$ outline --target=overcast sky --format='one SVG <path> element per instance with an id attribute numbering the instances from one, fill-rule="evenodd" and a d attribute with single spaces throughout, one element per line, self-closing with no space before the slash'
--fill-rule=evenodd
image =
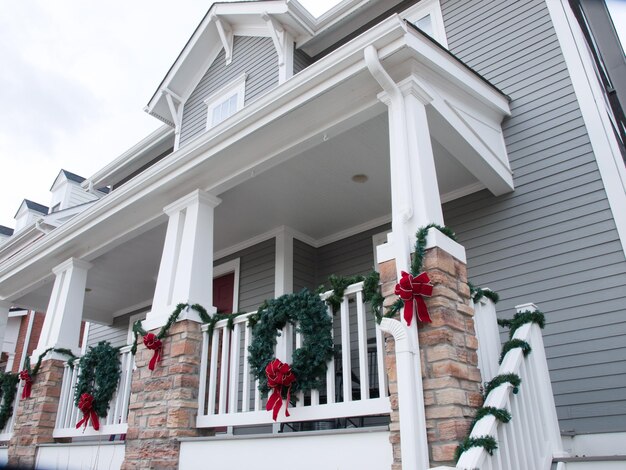
<path id="1" fill-rule="evenodd" d="M 159 126 L 160 122 L 141 111 L 210 5 L 207 0 L 109 0 L 105 2 L 90 2 L 83 0 L 20 0 L 0 2 L 0 225 L 14 227 L 13 217 L 24 197 L 49 206 L 49 189 L 61 167 L 87 178 Z M 333 0 L 299 0 L 317 16 L 339 1 Z M 611 6 L 621 10 L 621 19 L 614 21 L 622 34 L 626 33 L 626 1 L 612 0 Z"/>

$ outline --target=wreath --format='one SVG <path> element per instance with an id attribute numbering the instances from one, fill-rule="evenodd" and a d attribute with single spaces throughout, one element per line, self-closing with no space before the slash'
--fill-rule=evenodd
<path id="1" fill-rule="evenodd" d="M 9 373 L 0 373 L 0 431 L 4 428 L 11 416 L 13 411 L 13 405 L 17 391 L 17 385 L 19 381 L 19 378 L 17 374 Z"/>
<path id="2" fill-rule="evenodd" d="M 79 366 L 80 370 L 74 396 L 76 406 L 83 412 L 83 419 L 77 423 L 76 429 L 82 425 L 86 428 L 91 419 L 94 430 L 99 430 L 99 422 L 98 417 L 105 418 L 108 413 L 109 404 L 116 390 L 121 373 L 119 358 L 119 348 L 112 347 L 108 341 L 102 341 L 95 346 L 91 346 L 86 354 L 80 359 Z"/>
<path id="3" fill-rule="evenodd" d="M 291 393 L 318 388 L 321 384 L 321 379 L 325 376 L 328 361 L 333 357 L 332 320 L 327 311 L 326 304 L 315 294 L 305 289 L 298 293 L 289 294 L 264 302 L 253 319 L 252 340 L 248 350 L 248 360 L 254 375 L 259 382 L 258 388 L 264 396 L 273 390 L 265 409 L 273 411 L 273 419 L 276 420 L 283 398 L 286 398 L 288 407 Z M 279 333 L 288 323 L 294 325 L 302 337 L 302 346 L 294 351 L 291 365 L 282 362 L 275 358 L 274 350 Z M 288 409 L 285 416 L 289 416 Z"/>

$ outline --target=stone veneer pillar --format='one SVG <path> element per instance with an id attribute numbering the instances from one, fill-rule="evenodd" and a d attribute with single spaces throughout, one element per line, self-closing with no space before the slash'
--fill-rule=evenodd
<path id="1" fill-rule="evenodd" d="M 474 328 L 473 309 L 470 305 L 470 295 L 467 283 L 466 265 L 438 247 L 426 250 L 423 269 L 428 272 L 434 286 L 433 295 L 425 300 L 433 323 L 427 324 L 418 323 L 418 333 L 420 349 L 429 453 L 431 466 L 454 465 L 454 451 L 466 435 L 476 410 L 482 403 L 482 396 L 480 392 L 481 378 L 477 363 L 477 341 Z M 386 336 L 386 363 L 392 409 L 390 429 L 390 440 L 392 444 L 394 460 L 391 470 L 400 470 L 402 466 L 400 449 L 401 443 L 398 407 L 402 405 L 398 401 L 395 356 L 395 344 L 391 336 Z M 385 298 L 385 305 L 391 305 L 397 298 L 393 292 L 397 280 L 395 259 L 380 264 L 382 291 Z"/>
<path id="2" fill-rule="evenodd" d="M 173 324 L 163 342 L 162 358 L 153 371 L 148 370 L 148 364 L 153 355 L 152 351 L 139 343 L 136 358 L 136 369 L 133 373 L 129 410 L 125 457 L 122 469 L 170 469 L 178 467 L 180 444 L 177 438 L 207 435 L 206 431 L 196 428 L 202 336 L 200 323 L 189 320 L 183 320 Z"/>
<path id="3" fill-rule="evenodd" d="M 56 359 L 43 360 L 40 369 L 33 383 L 29 399 L 19 400 L 13 434 L 10 440 L 8 449 L 9 465 L 21 468 L 34 468 L 36 457 L 37 445 L 54 442 L 53 436 L 63 377 L 64 361 Z"/>

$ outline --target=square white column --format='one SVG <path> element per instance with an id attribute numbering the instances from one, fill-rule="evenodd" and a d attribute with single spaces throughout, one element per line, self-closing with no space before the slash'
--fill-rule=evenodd
<path id="1" fill-rule="evenodd" d="M 409 270 L 410 258 L 417 229 L 430 223 L 444 224 L 427 114 L 426 106 L 432 99 L 413 77 L 409 77 L 398 84 L 393 93 L 382 92 L 377 97 L 388 106 L 390 150 L 390 165 L 392 196 L 392 240 L 398 272 Z"/>
<path id="2" fill-rule="evenodd" d="M 165 242 L 151 311 L 147 315 L 143 328 L 154 329 L 163 325 L 179 303 L 200 304 L 210 313 L 214 313 L 212 288 L 213 268 L 214 209 L 222 200 L 201 190 L 197 190 L 164 208 L 164 212 L 169 216 Z M 200 322 L 199 317 L 193 310 L 180 315 L 179 319 L 192 319 Z"/>
<path id="3" fill-rule="evenodd" d="M 8 321 L 8 316 L 11 305 L 11 303 L 3 301 L 0 301 L 0 351 L 2 351 L 4 343 L 5 335 L 6 330 Z"/>
<path id="4" fill-rule="evenodd" d="M 82 318 L 87 274 L 92 265 L 88 262 L 72 258 L 53 269 L 55 280 L 38 344 L 32 356 L 36 360 L 47 348 L 64 348 L 72 350 L 75 355 L 80 355 L 79 340 L 81 322 Z M 54 357 L 53 353 L 46 357 Z M 66 356 L 58 356 L 64 359 Z"/>

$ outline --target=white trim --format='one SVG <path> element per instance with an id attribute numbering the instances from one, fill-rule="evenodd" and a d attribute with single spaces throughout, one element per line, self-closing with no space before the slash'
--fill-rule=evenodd
<path id="1" fill-rule="evenodd" d="M 349 228 L 316 240 L 314 247 L 318 248 L 319 247 L 338 241 L 363 232 L 391 222 L 391 215 L 388 214 Z"/>
<path id="2" fill-rule="evenodd" d="M 89 336 L 90 327 L 91 323 L 89 322 L 85 322 L 85 325 L 82 338 L 81 341 L 81 356 L 85 354 L 87 348 L 87 344 Z"/>
<path id="3" fill-rule="evenodd" d="M 375 271 L 378 271 L 378 266 L 379 262 L 378 257 L 378 246 L 382 245 L 387 243 L 389 238 L 388 235 L 392 233 L 391 229 L 386 231 L 377 233 L 372 236 L 374 267 Z"/>
<path id="4" fill-rule="evenodd" d="M 113 318 L 120 316 L 143 309 L 149 310 L 152 304 L 152 299 L 148 299 L 131 306 L 125 307 L 119 310 L 115 311 L 112 315 Z"/>
<path id="5" fill-rule="evenodd" d="M 135 322 L 139 320 L 143 321 L 146 317 L 148 311 L 143 311 L 130 316 L 129 320 L 127 336 L 127 340 L 126 344 L 128 345 L 134 343 L 134 336 L 133 327 Z"/>
<path id="6" fill-rule="evenodd" d="M 476 182 L 454 190 L 448 192 L 441 195 L 441 200 L 442 204 L 449 202 L 453 200 L 461 198 L 473 193 L 480 191 L 486 188 L 484 184 L 480 182 Z"/>
<path id="7" fill-rule="evenodd" d="M 433 35 L 431 36 L 448 50 L 448 46 L 443 17 L 439 0 L 423 0 L 400 13 L 400 16 L 414 24 L 418 21 L 430 15 Z"/>
<path id="8" fill-rule="evenodd" d="M 274 296 L 278 297 L 285 294 L 289 294 L 293 292 L 293 247 L 294 233 L 288 227 L 282 226 L 276 235 L 275 240 L 275 281 Z"/>
<path id="9" fill-rule="evenodd" d="M 239 308 L 239 296 L 240 274 L 240 258 L 236 258 L 227 262 L 214 266 L 213 271 L 213 280 L 217 278 L 230 273 L 234 273 L 233 305 L 233 312 L 237 312 Z"/>
<path id="10" fill-rule="evenodd" d="M 611 126 L 610 120 L 604 109 L 604 96 L 583 36 L 570 8 L 565 0 L 546 2 L 573 86 L 605 189 L 622 247 L 622 251 L 626 254 L 626 172 L 619 148 Z"/>
<path id="11" fill-rule="evenodd" d="M 228 84 L 218 90 L 205 99 L 204 102 L 207 106 L 207 115 L 206 130 L 211 129 L 227 119 L 238 111 L 244 107 L 245 97 L 245 85 L 247 74 L 243 73 Z M 237 98 L 235 111 L 225 118 L 214 124 L 212 122 L 213 111 L 231 98 L 235 94 Z"/>

